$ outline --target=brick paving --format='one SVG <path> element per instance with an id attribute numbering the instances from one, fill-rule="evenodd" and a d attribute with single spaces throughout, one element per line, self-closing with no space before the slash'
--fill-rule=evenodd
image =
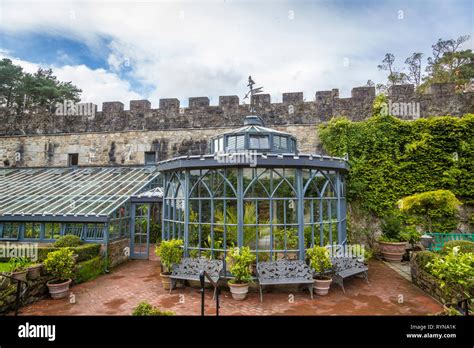
<path id="1" fill-rule="evenodd" d="M 234 301 L 228 289 L 222 289 L 220 315 L 423 315 L 440 312 L 443 308 L 439 303 L 380 261 L 371 261 L 369 265 L 369 285 L 361 278 L 353 278 L 345 281 L 346 295 L 336 283 L 332 285 L 329 294 L 321 297 L 315 294 L 312 301 L 307 290 L 282 291 L 277 288 L 264 293 L 264 302 L 260 303 L 259 294 L 256 289 L 250 292 L 247 299 L 243 301 Z M 159 262 L 155 259 L 151 260 L 133 260 L 119 266 L 109 273 L 89 282 L 72 287 L 71 291 L 75 298 L 75 303 L 70 303 L 69 299 L 54 300 L 48 299 L 23 307 L 20 311 L 20 315 L 130 315 L 134 307 L 141 301 L 147 301 L 164 310 L 171 310 L 180 315 L 200 315 L 200 289 L 189 287 L 174 289 L 170 295 L 162 288 Z M 215 314 L 215 304 L 212 300 L 212 289 L 206 290 L 206 314 Z"/>

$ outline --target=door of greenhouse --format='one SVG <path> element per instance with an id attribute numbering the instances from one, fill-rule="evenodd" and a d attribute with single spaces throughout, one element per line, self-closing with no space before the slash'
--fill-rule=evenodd
<path id="1" fill-rule="evenodd" d="M 132 213 L 131 236 L 130 257 L 134 259 L 149 259 L 149 252 L 150 212 L 150 204 L 146 203 L 132 203 Z"/>

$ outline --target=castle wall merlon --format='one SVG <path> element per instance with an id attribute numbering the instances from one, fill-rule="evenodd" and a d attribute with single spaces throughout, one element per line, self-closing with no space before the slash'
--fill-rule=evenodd
<path id="1" fill-rule="evenodd" d="M 102 111 L 104 114 L 108 114 L 119 113 L 124 111 L 124 105 L 122 102 L 118 101 L 114 101 L 112 102 L 103 102 L 102 107 Z"/>
<path id="2" fill-rule="evenodd" d="M 219 106 L 222 107 L 238 107 L 239 105 L 239 97 L 236 95 L 232 95 L 228 96 L 219 96 Z"/>
<path id="3" fill-rule="evenodd" d="M 304 97 L 303 92 L 290 92 L 286 93 L 283 93 L 282 96 L 282 102 L 285 103 L 297 103 L 302 102 L 304 101 Z"/>
<path id="4" fill-rule="evenodd" d="M 257 94 L 252 96 L 252 101 L 254 105 L 261 107 L 271 104 L 271 98 L 270 94 Z"/>
<path id="5" fill-rule="evenodd" d="M 151 110 L 151 102 L 147 100 L 134 100 L 130 101 L 130 111 L 137 111 L 142 112 Z"/>
<path id="6" fill-rule="evenodd" d="M 437 96 L 446 95 L 452 95 L 456 93 L 455 88 L 455 84 L 453 83 L 434 83 L 427 89 L 426 94 L 429 94 Z"/>
<path id="7" fill-rule="evenodd" d="M 188 106 L 189 104 L 189 108 L 196 108 L 209 107 L 210 103 L 210 102 L 208 97 L 191 97 L 190 96 Z"/>
<path id="8" fill-rule="evenodd" d="M 159 108 L 163 110 L 175 110 L 179 109 L 180 105 L 180 101 L 176 98 L 167 98 L 163 99 L 160 99 L 159 102 Z"/>
<path id="9" fill-rule="evenodd" d="M 363 86 L 365 87 L 356 87 L 351 90 L 351 97 L 355 99 L 363 100 L 366 99 L 371 99 L 375 98 L 375 87 L 367 87 Z"/>

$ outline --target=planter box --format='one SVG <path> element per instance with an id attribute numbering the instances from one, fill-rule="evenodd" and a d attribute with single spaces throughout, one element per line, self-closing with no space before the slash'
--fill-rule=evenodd
<path id="1" fill-rule="evenodd" d="M 444 304 L 448 304 L 457 303 L 467 298 L 460 287 L 445 286 L 442 290 L 440 287 L 440 284 L 438 279 L 428 273 L 420 267 L 416 260 L 416 254 L 410 259 L 410 268 L 411 272 L 412 282 L 420 288 L 438 301 Z M 474 290 L 474 289 L 471 289 L 471 293 Z"/>

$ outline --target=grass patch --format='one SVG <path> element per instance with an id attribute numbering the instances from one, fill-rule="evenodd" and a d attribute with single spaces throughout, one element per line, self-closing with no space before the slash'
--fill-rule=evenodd
<path id="1" fill-rule="evenodd" d="M 0 272 L 8 272 L 10 269 L 10 267 L 8 263 L 1 263 L 0 261 Z"/>

